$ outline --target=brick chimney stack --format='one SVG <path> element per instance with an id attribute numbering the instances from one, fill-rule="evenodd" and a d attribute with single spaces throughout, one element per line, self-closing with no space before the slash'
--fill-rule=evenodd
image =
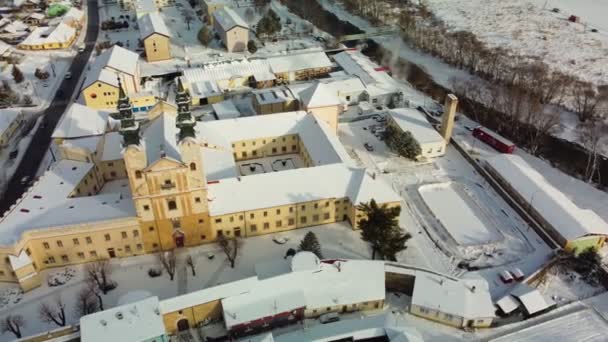
<path id="1" fill-rule="evenodd" d="M 453 94 L 448 94 L 446 97 L 444 107 L 444 112 L 442 118 L 441 128 L 440 132 L 442 136 L 446 142 L 448 144 L 452 136 L 452 134 L 458 101 L 458 98 Z"/>

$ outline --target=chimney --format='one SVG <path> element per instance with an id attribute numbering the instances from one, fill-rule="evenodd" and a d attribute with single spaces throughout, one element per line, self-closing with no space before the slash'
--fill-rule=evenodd
<path id="1" fill-rule="evenodd" d="M 476 289 L 476 286 L 472 286 L 470 290 L 471 290 L 472 293 L 474 293 Z"/>
<path id="2" fill-rule="evenodd" d="M 448 94 L 446 97 L 444 107 L 444 112 L 442 118 L 441 128 L 440 132 L 446 143 L 450 143 L 449 142 L 452 136 L 452 134 L 456 112 L 456 108 L 458 103 L 458 98 L 453 94 Z"/>

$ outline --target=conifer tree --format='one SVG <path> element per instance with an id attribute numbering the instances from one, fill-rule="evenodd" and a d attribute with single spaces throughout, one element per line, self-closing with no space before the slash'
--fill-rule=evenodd
<path id="1" fill-rule="evenodd" d="M 313 253 L 320 259 L 324 258 L 323 257 L 321 251 L 321 246 L 314 232 L 310 231 L 305 236 L 301 241 L 299 247 L 299 251 L 308 251 Z"/>

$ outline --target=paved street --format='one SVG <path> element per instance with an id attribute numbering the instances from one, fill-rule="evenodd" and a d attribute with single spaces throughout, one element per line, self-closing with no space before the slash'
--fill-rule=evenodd
<path id="1" fill-rule="evenodd" d="M 5 193 L 0 202 L 0 213 L 4 212 L 21 196 L 28 186 L 27 184 L 21 184 L 21 178 L 26 177 L 33 179 L 47 151 L 51 141 L 51 136 L 59 120 L 69 104 L 71 96 L 76 90 L 76 86 L 94 48 L 98 35 L 99 17 L 98 4 L 96 0 L 88 0 L 88 17 L 85 43 L 86 45 L 85 52 L 77 54 L 68 70 L 72 73 L 72 77 L 69 81 L 64 79 L 60 85 L 56 94 L 49 107 L 42 113 L 43 117 L 43 121 L 33 138 L 28 148 L 25 152 L 25 156 L 18 167 L 13 177 L 9 182 Z"/>

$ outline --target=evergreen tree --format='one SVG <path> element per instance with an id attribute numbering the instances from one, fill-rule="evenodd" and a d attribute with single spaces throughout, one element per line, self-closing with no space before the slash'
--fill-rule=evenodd
<path id="1" fill-rule="evenodd" d="M 301 241 L 299 247 L 299 251 L 308 251 L 314 253 L 319 259 L 323 259 L 323 257 L 321 251 L 321 246 L 315 234 L 311 231 L 309 231 Z"/>
<path id="2" fill-rule="evenodd" d="M 281 31 L 281 27 L 282 29 L 280 18 L 273 10 L 269 10 L 260 20 L 257 25 L 257 33 L 261 35 L 271 36 Z"/>
<path id="3" fill-rule="evenodd" d="M 369 243 L 372 249 L 372 259 L 375 259 L 377 253 L 384 259 L 395 261 L 397 253 L 408 248 L 404 245 L 412 236 L 408 233 L 403 233 L 398 224 L 398 219 L 401 209 L 400 207 L 394 207 L 390 208 L 385 204 L 379 207 L 373 198 L 369 203 L 362 203 L 358 206 L 358 210 L 362 211 L 366 216 L 358 222 L 361 230 L 361 239 Z"/>
<path id="4" fill-rule="evenodd" d="M 409 131 L 403 132 L 396 128 L 392 125 L 388 125 L 386 133 L 386 142 L 387 146 L 400 155 L 409 159 L 414 159 L 420 155 L 422 151 L 420 146 L 417 141 Z"/>
<path id="5" fill-rule="evenodd" d="M 247 44 L 248 51 L 253 54 L 257 51 L 257 47 L 254 40 L 249 40 Z"/>
<path id="6" fill-rule="evenodd" d="M 18 84 L 24 81 L 24 77 L 22 71 L 15 65 L 13 65 L 12 74 L 14 81 Z"/>
<path id="7" fill-rule="evenodd" d="M 198 38 L 202 45 L 207 46 L 211 42 L 211 38 L 212 38 L 208 28 L 205 26 L 203 26 L 200 30 L 198 34 Z"/>

